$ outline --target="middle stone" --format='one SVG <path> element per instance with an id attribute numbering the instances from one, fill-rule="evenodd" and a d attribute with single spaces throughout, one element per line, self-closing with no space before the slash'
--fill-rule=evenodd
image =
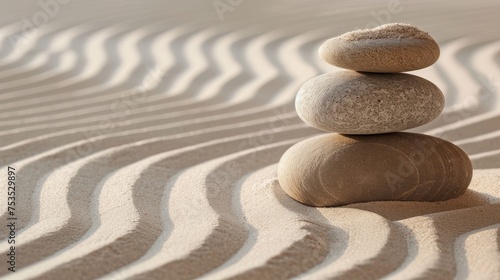
<path id="1" fill-rule="evenodd" d="M 295 103 L 297 113 L 302 120 L 313 127 L 326 131 L 344 134 L 376 134 L 400 131 L 420 126 L 433 120 L 440 114 L 444 107 L 444 96 L 438 87 L 428 80 L 409 74 L 389 74 L 363 73 L 352 71 L 343 71 L 339 72 L 328 73 L 315 77 L 304 84 L 297 95 Z"/>

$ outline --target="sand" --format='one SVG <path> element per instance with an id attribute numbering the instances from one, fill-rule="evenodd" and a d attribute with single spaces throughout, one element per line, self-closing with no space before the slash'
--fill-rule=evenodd
<path id="1" fill-rule="evenodd" d="M 53 8 L 42 25 L 44 9 L 35 2 L 15 1 L 0 11 L 0 164 L 0 213 L 2 224 L 6 221 L 6 166 L 16 167 L 16 243 L 16 273 L 8 272 L 5 256 L 9 249 L 5 227 L 0 231 L 1 279 L 217 279 L 342 278 L 347 279 L 400 278 L 469 279 L 499 279 L 500 275 L 500 103 L 500 67 L 497 59 L 500 49 L 498 1 L 400 1 L 400 11 L 389 13 L 386 1 L 316 1 L 306 4 L 302 1 L 235 1 L 224 9 L 224 1 L 73 1 Z M 431 34 L 441 46 L 441 57 L 433 67 L 412 72 L 437 84 L 446 96 L 446 106 L 442 115 L 432 122 L 411 131 L 433 135 L 452 141 L 469 154 L 475 169 L 470 189 L 460 198 L 438 203 L 408 202 L 371 202 L 336 208 L 313 208 L 297 203 L 284 194 L 276 180 L 276 165 L 283 152 L 298 141 L 322 133 L 304 124 L 293 111 L 294 98 L 301 85 L 310 78 L 329 71 L 340 71 L 317 58 L 317 49 L 324 40 L 358 28 L 376 25 L 377 21 L 408 22 Z M 24 18 L 34 25 L 32 34 L 25 34 L 27 24 Z"/>
<path id="2" fill-rule="evenodd" d="M 370 29 L 357 30 L 346 33 L 340 36 L 340 40 L 351 41 L 369 40 L 378 39 L 422 39 L 426 40 L 433 41 L 433 39 L 428 33 L 417 28 L 413 26 L 406 24 L 395 23 L 395 24 L 382 25 L 370 30 Z"/>

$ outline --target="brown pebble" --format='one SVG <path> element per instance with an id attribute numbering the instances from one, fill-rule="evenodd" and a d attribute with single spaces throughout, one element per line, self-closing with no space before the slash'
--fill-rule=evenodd
<path id="1" fill-rule="evenodd" d="M 438 138 L 420 134 L 406 133 L 393 133 L 381 135 L 355 135 L 326 134 L 307 139 L 294 145 L 283 154 L 278 167 L 278 178 L 282 189 L 292 198 L 304 204 L 317 207 L 328 206 L 339 206 L 359 202 L 396 200 L 411 201 L 441 201 L 457 197 L 465 192 L 472 178 L 472 167 L 470 159 L 461 149 L 449 142 Z"/>
<path id="2" fill-rule="evenodd" d="M 444 96 L 437 86 L 429 81 L 414 75 L 398 73 L 392 74 L 361 73 L 353 71 L 339 71 L 341 72 L 328 73 L 315 77 L 304 84 L 297 95 L 295 105 L 297 113 L 304 122 L 318 129 L 346 134 L 376 134 L 400 131 L 420 126 L 433 120 L 440 114 L 444 107 Z"/>
<path id="3" fill-rule="evenodd" d="M 406 24 L 392 23 L 380 26 L 376 28 L 349 32 L 337 37 L 327 40 L 320 46 L 319 53 L 320 57 L 327 62 L 335 66 L 357 71 L 387 73 L 394 72 L 402 72 L 420 69 L 430 66 L 439 58 L 440 51 L 438 45 L 432 37 L 427 33 L 413 26 Z"/>

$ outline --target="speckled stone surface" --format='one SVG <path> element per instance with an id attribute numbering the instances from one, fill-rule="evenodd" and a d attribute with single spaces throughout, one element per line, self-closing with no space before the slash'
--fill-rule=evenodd
<path id="1" fill-rule="evenodd" d="M 278 178 L 282 189 L 292 198 L 302 203 L 312 206 L 338 206 L 353 203 L 372 201 L 393 200 L 424 201 L 440 201 L 457 197 L 465 192 L 472 178 L 472 166 L 469 158 L 461 149 L 451 143 L 441 139 L 421 134 L 405 133 L 393 133 L 381 135 L 354 135 L 326 134 L 307 139 L 294 145 L 283 154 L 278 167 Z"/>
<path id="2" fill-rule="evenodd" d="M 444 97 L 439 88 L 429 81 L 413 75 L 400 73 L 394 74 L 361 73 L 353 71 L 342 71 L 340 72 L 328 73 L 315 77 L 304 84 L 297 95 L 295 104 L 296 110 L 301 119 L 308 124 L 321 130 L 346 134 L 376 134 L 400 131 L 420 126 L 436 118 L 441 112 L 444 107 Z"/>
<path id="3" fill-rule="evenodd" d="M 322 59 L 331 64 L 343 68 L 359 71 L 383 73 L 411 71 L 424 68 L 429 66 L 436 62 L 440 53 L 439 46 L 431 36 L 415 27 L 405 24 L 394 23 L 380 26 L 373 29 L 361 30 L 349 32 L 337 37 L 328 40 L 323 43 L 319 50 L 319 54 Z"/>

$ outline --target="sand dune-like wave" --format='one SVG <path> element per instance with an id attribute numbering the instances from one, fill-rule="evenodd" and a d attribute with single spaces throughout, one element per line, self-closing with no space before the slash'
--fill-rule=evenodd
<path id="1" fill-rule="evenodd" d="M 278 279 L 285 278 L 330 279 L 418 278 L 439 279 L 500 279 L 500 70 L 499 3 L 485 0 L 466 3 L 451 1 L 399 1 L 399 13 L 388 13 L 386 1 L 221 1 L 74 1 L 57 5 L 57 13 L 26 35 L 25 20 L 44 10 L 34 2 L 10 4 L 0 21 L 0 165 L 4 171 L 9 166 L 16 168 L 16 273 L 11 273 L 5 267 L 0 270 L 1 279 Z M 336 208 L 311 208 L 295 202 L 283 193 L 276 178 L 276 165 L 283 152 L 296 142 L 321 132 L 305 125 L 296 115 L 293 104 L 296 91 L 306 80 L 325 72 L 340 70 L 321 61 L 315 52 L 323 40 L 378 20 L 409 22 L 429 31 L 441 45 L 441 57 L 434 66 L 414 72 L 440 86 L 446 97 L 446 109 L 437 120 L 411 131 L 434 135 L 454 142 L 468 153 L 476 170 L 467 194 L 447 202 L 371 202 Z M 10 251 L 7 231 L 0 231 L 0 252 L 3 257 Z M 6 195 L 0 195 L 0 215 L 3 222 L 8 216 Z M 219 18 L 215 5 L 231 5 Z M 1 188 L 7 190 L 7 181 L 0 178 Z"/>

